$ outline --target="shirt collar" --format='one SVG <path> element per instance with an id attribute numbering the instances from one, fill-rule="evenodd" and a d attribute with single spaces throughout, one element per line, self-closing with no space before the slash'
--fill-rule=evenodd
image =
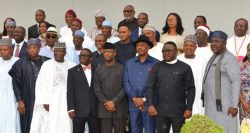
<path id="1" fill-rule="evenodd" d="M 152 60 L 151 56 L 149 54 L 144 62 L 151 62 Z M 134 61 L 136 62 L 140 62 L 139 57 L 140 56 L 136 56 Z"/>
<path id="2" fill-rule="evenodd" d="M 82 67 L 87 67 L 85 65 L 81 64 Z M 91 68 L 91 63 L 87 66 L 90 66 Z"/>
<path id="3" fill-rule="evenodd" d="M 24 39 L 23 41 L 19 43 L 19 49 L 20 48 L 21 48 L 24 42 Z M 14 43 L 17 45 L 18 43 Z"/>
<path id="4" fill-rule="evenodd" d="M 177 59 L 174 60 L 169 62 L 166 61 L 167 64 L 175 64 L 177 61 Z"/>

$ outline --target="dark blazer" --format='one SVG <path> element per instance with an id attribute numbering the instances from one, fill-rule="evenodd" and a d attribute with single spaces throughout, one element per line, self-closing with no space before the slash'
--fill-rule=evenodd
<path id="1" fill-rule="evenodd" d="M 131 35 L 131 39 L 133 42 L 137 41 L 137 40 L 139 37 L 139 27 L 137 28 L 136 29 L 132 31 Z M 157 31 L 155 31 L 156 35 L 155 37 L 157 42 L 159 42 L 160 38 L 160 34 L 159 31 L 155 30 Z"/>
<path id="2" fill-rule="evenodd" d="M 39 35 L 38 26 L 39 25 L 35 24 L 31 26 L 28 28 L 28 39 L 33 38 L 38 38 Z M 55 27 L 55 25 L 49 23 L 48 29 L 50 27 Z"/>
<path id="3" fill-rule="evenodd" d="M 19 53 L 19 58 L 25 57 L 27 54 L 27 42 L 24 41 L 24 42 Z M 14 50 L 15 46 L 15 44 L 11 45 L 13 46 L 13 50 Z M 13 51 L 13 55 L 15 54 L 15 51 Z"/>
<path id="4" fill-rule="evenodd" d="M 76 116 L 79 117 L 87 117 L 90 113 L 90 112 L 95 116 L 97 116 L 97 105 L 98 103 L 97 98 L 95 95 L 93 87 L 93 79 L 91 82 L 91 86 L 89 87 L 87 79 L 83 70 L 81 64 L 78 65 L 68 70 L 67 89 L 67 101 L 68 111 L 71 110 L 75 110 Z M 92 68 L 92 80 L 93 78 L 93 72 L 94 70 Z"/>

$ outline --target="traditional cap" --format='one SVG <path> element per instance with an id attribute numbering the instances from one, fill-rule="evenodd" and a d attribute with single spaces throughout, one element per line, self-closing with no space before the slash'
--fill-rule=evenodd
<path id="1" fill-rule="evenodd" d="M 7 21 L 5 25 L 8 26 L 16 26 L 16 22 L 14 21 L 10 21 L 12 20 L 8 21 Z"/>
<path id="2" fill-rule="evenodd" d="M 104 49 L 115 49 L 116 45 L 115 47 L 115 44 L 107 42 L 106 42 L 104 46 Z"/>
<path id="3" fill-rule="evenodd" d="M 155 27 L 153 25 L 147 24 L 146 24 L 143 29 L 143 31 L 147 30 L 151 30 L 151 31 L 155 32 Z"/>
<path id="4" fill-rule="evenodd" d="M 110 21 L 106 20 L 102 22 L 102 26 L 105 26 L 112 27 L 112 23 Z"/>
<path id="5" fill-rule="evenodd" d="M 72 21 L 72 22 L 75 21 L 81 24 L 82 26 L 82 21 L 78 18 L 74 18 Z"/>
<path id="6" fill-rule="evenodd" d="M 58 33 L 56 28 L 54 27 L 49 27 L 47 30 L 47 32 L 53 33 L 57 34 Z"/>
<path id="7" fill-rule="evenodd" d="M 30 38 L 27 42 L 27 46 L 34 45 L 38 45 L 40 48 L 41 45 L 40 40 L 35 38 Z"/>
<path id="8" fill-rule="evenodd" d="M 184 40 L 184 44 L 186 41 L 191 41 L 195 43 L 196 45 L 197 43 L 198 38 L 194 35 L 187 35 Z"/>
<path id="9" fill-rule="evenodd" d="M 74 34 L 76 36 L 81 36 L 79 37 L 84 38 L 85 34 L 80 30 L 76 30 Z"/>
<path id="10" fill-rule="evenodd" d="M 60 34 L 58 34 L 57 29 L 54 27 L 50 27 L 48 28 L 46 33 L 50 33 L 55 34 L 59 37 L 57 38 L 60 38 Z"/>
<path id="11" fill-rule="evenodd" d="M 197 30 L 200 29 L 206 32 L 209 37 L 210 32 L 210 28 L 206 25 L 201 25 L 197 27 Z"/>
<path id="12" fill-rule="evenodd" d="M 3 38 L 1 39 L 0 40 L 0 46 L 7 46 L 12 47 L 12 40 L 8 38 Z"/>
<path id="13" fill-rule="evenodd" d="M 77 17 L 77 16 L 74 10 L 73 9 L 69 9 L 66 13 L 65 15 L 71 15 L 75 17 Z"/>
<path id="14" fill-rule="evenodd" d="M 153 43 L 149 40 L 149 38 L 144 35 L 140 35 L 140 36 L 136 42 L 134 44 L 136 47 L 136 44 L 140 42 L 144 42 L 144 43 L 148 44 L 148 47 L 149 45 L 151 49 L 153 47 Z"/>
<path id="15" fill-rule="evenodd" d="M 228 36 L 225 32 L 221 31 L 214 31 L 212 37 L 213 38 L 220 38 L 224 40 L 225 42 L 227 40 Z"/>
<path id="16" fill-rule="evenodd" d="M 66 43 L 64 42 L 55 42 L 55 44 L 53 48 L 66 48 Z"/>
<path id="17" fill-rule="evenodd" d="M 105 17 L 105 16 L 104 12 L 99 9 L 98 9 L 95 14 L 95 17 Z"/>

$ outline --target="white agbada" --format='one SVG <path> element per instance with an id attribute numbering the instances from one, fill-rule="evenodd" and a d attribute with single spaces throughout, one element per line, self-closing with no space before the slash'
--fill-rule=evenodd
<path id="1" fill-rule="evenodd" d="M 177 57 L 177 58 L 182 61 L 189 65 L 191 68 L 193 73 L 195 84 L 196 89 L 195 100 L 193 106 L 192 114 L 199 114 L 204 115 L 204 108 L 202 104 L 201 96 L 202 90 L 202 85 L 203 77 L 205 72 L 206 66 L 206 62 L 203 57 L 196 55 L 194 59 L 189 59 L 184 57 L 184 54 L 182 54 Z"/>
<path id="2" fill-rule="evenodd" d="M 246 55 L 247 51 L 247 46 L 250 42 L 250 35 L 245 35 L 247 36 L 240 37 L 234 36 L 230 37 L 227 41 L 227 50 L 233 54 L 233 55 L 237 57 L 238 61 L 243 61 L 243 59 Z"/>
<path id="3" fill-rule="evenodd" d="M 66 43 L 66 47 L 69 48 L 74 48 L 75 46 L 74 47 L 72 32 L 70 33 L 72 34 L 67 34 L 63 36 L 59 39 L 60 42 L 64 42 Z M 84 41 L 82 45 L 83 48 L 87 48 L 91 50 L 93 52 L 97 50 L 97 48 L 96 48 L 94 43 L 91 39 L 90 37 L 85 35 L 84 37 Z"/>
<path id="4" fill-rule="evenodd" d="M 148 54 L 153 57 L 159 60 L 160 61 L 162 61 L 163 60 L 162 49 L 164 45 L 163 43 L 157 42 L 157 45 L 150 49 L 149 48 Z"/>
<path id="5" fill-rule="evenodd" d="M 12 56 L 10 60 L 4 60 L 2 59 L 4 58 L 0 57 L 0 133 L 21 133 L 19 113 L 17 109 L 17 104 L 13 89 L 12 83 L 12 79 L 10 75 L 8 73 L 12 66 L 18 59 L 19 58 L 13 57 Z"/>
<path id="6" fill-rule="evenodd" d="M 197 47 L 195 53 L 195 55 L 202 57 L 205 59 L 206 63 L 207 65 L 207 63 L 211 57 L 212 57 L 213 53 L 211 49 L 210 43 L 208 43 L 207 47 Z"/>
<path id="7" fill-rule="evenodd" d="M 67 89 L 67 79 L 68 69 L 72 68 L 75 64 L 68 62 L 65 61 L 62 63 L 57 62 L 53 59 L 46 61 L 42 66 L 37 79 L 35 97 L 36 95 L 35 103 L 35 107 L 33 115 L 33 119 L 37 119 L 35 114 L 38 114 L 46 110 L 42 107 L 42 105 L 47 104 L 49 104 L 49 111 L 46 116 L 47 118 L 41 119 L 41 121 L 33 121 L 32 119 L 31 129 L 35 127 L 33 125 L 37 126 L 34 131 L 33 129 L 32 132 L 35 133 L 71 133 L 72 131 L 72 123 L 67 111 L 67 101 L 66 97 Z M 39 124 L 37 123 L 42 123 L 41 128 L 37 128 Z M 43 130 L 45 129 L 46 131 Z"/>

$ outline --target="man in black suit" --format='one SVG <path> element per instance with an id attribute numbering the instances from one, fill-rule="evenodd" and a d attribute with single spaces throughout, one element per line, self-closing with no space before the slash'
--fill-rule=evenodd
<path id="1" fill-rule="evenodd" d="M 147 84 L 147 98 L 149 101 L 149 115 L 156 116 L 156 127 L 158 133 L 164 133 L 169 132 L 171 124 L 172 125 L 174 133 L 179 133 L 181 128 L 186 120 L 184 119 L 189 119 L 192 115 L 192 108 L 195 96 L 195 89 L 194 80 L 192 72 L 191 67 L 185 63 L 176 59 L 177 53 L 177 45 L 173 42 L 166 42 L 162 50 L 164 60 L 156 64 L 152 69 L 149 74 Z M 154 95 L 155 91 L 157 95 L 157 102 L 155 106 L 153 103 L 154 99 Z"/>
<path id="2" fill-rule="evenodd" d="M 36 38 L 38 37 L 40 33 L 39 32 L 39 23 L 44 22 L 46 18 L 46 15 L 44 10 L 39 9 L 39 10 L 36 11 L 35 15 L 35 19 L 37 23 L 38 24 L 35 24 L 29 27 L 28 30 L 28 39 L 32 38 Z M 51 27 L 55 27 L 55 26 L 49 23 L 49 26 L 47 28 Z"/>
<path id="3" fill-rule="evenodd" d="M 93 80 L 93 68 L 92 68 L 90 63 L 92 59 L 92 54 L 90 50 L 85 48 L 83 49 L 82 49 L 79 56 L 80 64 L 68 70 L 67 91 L 67 98 L 68 112 L 69 116 L 73 121 L 73 133 L 82 133 L 85 129 L 85 123 L 87 122 L 88 124 L 90 133 L 99 133 L 101 132 L 100 127 L 99 120 L 97 117 L 97 99 L 94 93 L 92 78 Z"/>
<path id="4" fill-rule="evenodd" d="M 17 26 L 14 31 L 14 35 L 15 43 L 13 45 L 13 49 L 14 49 L 13 54 L 16 58 L 17 57 L 21 58 L 27 55 L 27 42 L 24 41 L 25 35 L 26 37 L 26 32 L 25 28 L 21 26 Z"/>

